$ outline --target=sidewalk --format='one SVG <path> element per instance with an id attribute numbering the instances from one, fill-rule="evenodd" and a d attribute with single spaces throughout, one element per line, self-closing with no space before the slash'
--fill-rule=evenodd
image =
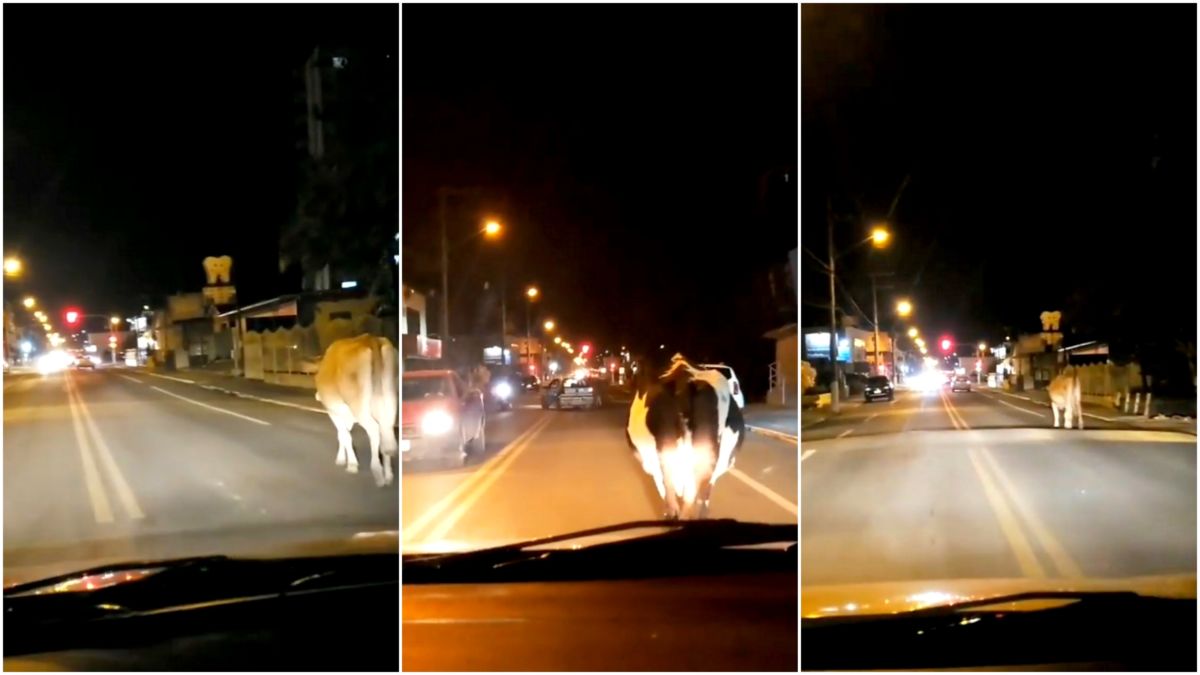
<path id="1" fill-rule="evenodd" d="M 1148 418 L 1143 415 L 1127 414 L 1110 406 L 1084 402 L 1082 406 L 1085 416 L 1111 422 L 1125 424 L 1147 430 L 1178 431 L 1197 435 L 1197 422 L 1196 418 L 1160 415 Z M 1049 397 L 1046 390 L 1038 389 L 1016 392 L 1007 392 L 1000 389 L 984 389 L 984 391 L 1008 397 L 1017 398 L 1049 407 Z"/>
<path id="2" fill-rule="evenodd" d="M 793 442 L 797 441 L 799 420 L 794 407 L 776 406 L 755 403 L 746 405 L 743 414 L 747 428 L 755 432 Z"/>
<path id="3" fill-rule="evenodd" d="M 218 366 L 172 371 L 154 368 L 139 367 L 128 370 L 154 378 L 160 378 L 194 385 L 232 395 L 259 400 L 321 413 L 325 412 L 322 406 L 315 398 L 315 390 L 267 383 L 234 375 L 230 367 Z"/>

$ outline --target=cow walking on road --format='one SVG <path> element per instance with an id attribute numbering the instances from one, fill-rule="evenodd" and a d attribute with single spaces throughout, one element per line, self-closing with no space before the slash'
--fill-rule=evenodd
<path id="1" fill-rule="evenodd" d="M 734 403 L 730 383 L 719 371 L 695 368 L 677 353 L 668 370 L 656 379 L 650 372 L 637 383 L 627 422 L 627 437 L 645 472 L 651 476 L 665 507 L 665 517 L 669 519 L 706 518 L 713 487 L 717 479 L 733 466 L 735 454 L 744 439 L 745 427 L 739 407 Z"/>
<path id="2" fill-rule="evenodd" d="M 316 373 L 316 399 L 322 403 L 338 433 L 338 451 L 335 463 L 350 473 L 358 473 L 358 461 L 353 446 L 351 431 L 356 423 L 364 429 L 370 442 L 371 470 L 377 485 L 381 487 L 392 483 L 394 479 L 392 464 L 398 452 L 395 428 L 398 411 L 397 363 L 395 349 L 389 339 L 364 334 L 357 337 L 339 339 L 330 345 L 321 360 Z"/>
<path id="3" fill-rule="evenodd" d="M 1073 366 L 1068 366 L 1049 383 L 1048 390 L 1055 428 L 1059 428 L 1059 417 L 1061 412 L 1065 421 L 1065 429 L 1071 429 L 1073 420 L 1077 418 L 1079 430 L 1084 428 L 1081 402 L 1081 387 L 1078 375 Z"/>

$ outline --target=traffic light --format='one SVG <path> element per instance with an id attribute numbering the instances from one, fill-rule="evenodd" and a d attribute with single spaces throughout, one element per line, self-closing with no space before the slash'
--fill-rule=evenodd
<path id="1" fill-rule="evenodd" d="M 940 341 L 940 345 L 943 352 L 946 353 L 950 352 L 953 345 L 953 343 L 951 339 L 947 337 L 943 337 Z"/>
<path id="2" fill-rule="evenodd" d="M 80 323 L 81 313 L 78 309 L 70 308 L 64 312 L 64 319 L 66 324 L 70 327 L 76 327 Z"/>
<path id="3" fill-rule="evenodd" d="M 581 354 L 586 355 L 587 355 L 590 350 L 590 345 L 588 344 L 585 344 L 581 345 Z"/>

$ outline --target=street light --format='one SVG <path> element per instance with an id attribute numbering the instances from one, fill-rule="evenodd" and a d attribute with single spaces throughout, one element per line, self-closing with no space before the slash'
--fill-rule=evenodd
<path id="1" fill-rule="evenodd" d="M 902 300 L 897 303 L 896 308 L 897 313 L 902 317 L 906 317 L 910 315 L 913 309 L 911 302 L 907 300 Z"/>
<path id="2" fill-rule="evenodd" d="M 539 290 L 534 286 L 528 286 L 525 293 L 528 300 L 526 307 L 526 360 L 526 366 L 532 365 L 532 356 L 531 341 L 532 337 L 531 324 L 531 319 L 532 305 L 539 294 Z"/>
<path id="3" fill-rule="evenodd" d="M 562 340 L 560 336 L 555 336 L 553 341 L 556 344 L 562 345 Z"/>
<path id="4" fill-rule="evenodd" d="M 9 257 L 4 260 L 4 272 L 6 276 L 15 277 L 20 275 L 23 270 L 23 264 L 21 260 L 15 257 Z"/>
<path id="5" fill-rule="evenodd" d="M 32 309 L 36 304 L 36 299 L 30 296 L 23 299 L 23 305 L 27 308 Z"/>
<path id="6" fill-rule="evenodd" d="M 876 248 L 881 248 L 886 246 L 891 234 L 882 226 L 878 226 L 872 230 L 871 239 Z"/>
<path id="7" fill-rule="evenodd" d="M 554 330 L 555 326 L 555 322 L 552 320 L 546 320 L 543 325 L 545 331 L 549 332 Z"/>
<path id="8" fill-rule="evenodd" d="M 487 237 L 496 237 L 502 232 L 502 226 L 496 220 L 490 220 L 485 225 L 483 231 Z"/>
<path id="9" fill-rule="evenodd" d="M 917 338 L 918 334 L 917 328 L 913 327 L 915 328 L 910 328 L 907 334 L 911 338 Z"/>

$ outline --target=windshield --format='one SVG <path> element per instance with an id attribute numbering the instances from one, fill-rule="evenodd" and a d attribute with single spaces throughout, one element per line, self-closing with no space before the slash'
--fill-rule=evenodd
<path id="1" fill-rule="evenodd" d="M 414 401 L 426 399 L 448 397 L 453 395 L 453 388 L 449 379 L 444 377 L 412 377 L 403 379 L 402 394 L 402 401 Z"/>
<path id="2" fill-rule="evenodd" d="M 1137 591 L 1146 577 L 1189 574 L 1194 598 L 1197 538 L 1195 141 L 1196 107 L 1194 92 L 1194 10 L 1086 13 L 1095 30 L 1150 33 L 1118 45 L 1097 43 L 1070 30 L 1081 15 L 1016 5 L 949 9 L 900 5 L 804 5 L 801 20 L 804 153 L 802 237 L 799 348 L 801 360 L 802 594 L 818 604 L 803 607 L 803 616 L 825 616 L 863 606 L 862 598 L 818 596 L 818 590 L 851 594 L 873 583 L 945 600 L 972 582 L 972 596 L 1016 579 L 1042 589 L 1062 589 L 1083 578 Z M 1120 256 L 1136 262 L 1123 271 L 1164 293 L 1143 293 L 1112 278 L 1058 221 L 1062 202 L 1096 205 L 1088 228 L 1128 230 L 1124 214 L 1149 209 L 1173 216 L 1150 236 L 1123 238 Z M 1135 169 L 1098 135 L 1142 139 Z M 1043 167 L 1034 159 L 1052 138 L 1056 148 L 1092 148 Z M 999 211 L 981 215 L 978 201 L 997 182 L 1008 184 Z M 1014 241 L 1035 241 L 1044 254 L 1025 255 L 995 241 L 996 230 Z M 1021 35 L 1021 56 L 995 51 L 1011 35 Z M 1056 82 L 1068 70 L 1080 85 L 1067 94 Z M 936 94 L 948 80 L 963 84 L 953 95 Z M 951 101 L 1006 101 L 1001 105 L 958 105 Z M 1125 74 L 1109 79 L 1108 66 L 1117 62 Z M 1177 156 L 1179 174 L 1166 167 L 1167 156 Z M 866 388 L 851 373 L 871 373 Z M 1017 212 L 1048 216 L 1011 220 Z M 895 392 L 871 390 L 890 381 Z M 1142 113 L 1163 121 L 1142 125 Z M 1051 120 L 1078 120 L 1066 128 Z"/>
<path id="3" fill-rule="evenodd" d="M 146 12 L 129 7 L 103 11 L 80 5 L 61 11 L 31 4 L 6 11 L 3 219 L 3 572 L 6 585 L 111 564 L 214 555 L 270 558 L 355 553 L 387 539 L 398 555 L 398 452 L 370 453 L 370 434 L 389 452 L 398 442 L 401 337 L 428 363 L 437 346 L 409 334 L 399 286 L 399 7 L 288 7 L 275 14 L 217 4 L 200 10 L 163 6 L 152 22 L 191 26 L 168 39 L 139 26 Z M 114 69 L 104 79 L 120 101 L 114 108 L 97 100 L 96 81 L 78 68 L 102 54 L 139 67 Z M 191 129 L 191 144 L 224 149 L 217 154 L 171 151 L 168 129 Z M 358 383 L 367 383 L 372 413 L 349 416 L 345 400 L 359 408 Z M 200 90 L 231 96 L 195 97 Z M 208 40 L 224 34 L 218 51 Z M 281 20 L 298 32 L 280 31 Z"/>

